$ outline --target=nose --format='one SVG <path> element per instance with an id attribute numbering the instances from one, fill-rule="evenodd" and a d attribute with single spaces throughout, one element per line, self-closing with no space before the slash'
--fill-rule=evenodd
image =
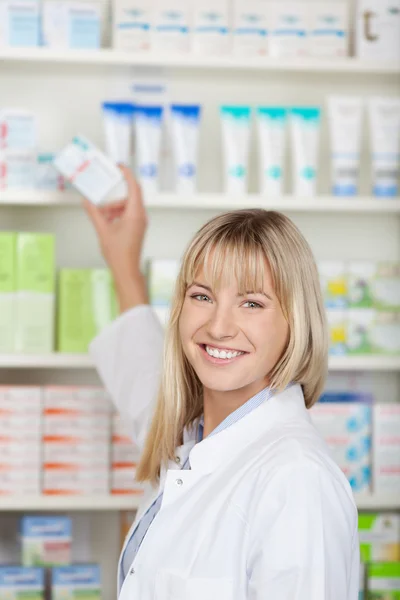
<path id="1" fill-rule="evenodd" d="M 233 339 L 236 336 L 238 329 L 231 310 L 221 306 L 216 306 L 207 325 L 207 333 L 215 340 Z"/>

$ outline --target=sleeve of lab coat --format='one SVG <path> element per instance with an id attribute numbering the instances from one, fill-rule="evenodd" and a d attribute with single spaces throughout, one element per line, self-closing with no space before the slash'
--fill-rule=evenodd
<path id="1" fill-rule="evenodd" d="M 292 467 L 284 466 L 269 484 L 261 485 L 263 491 L 257 504 L 251 524 L 248 568 L 249 582 L 249 600 L 357 600 L 359 580 L 359 550 L 357 530 L 357 511 L 351 498 L 341 482 L 335 479 L 333 475 L 314 463 L 306 464 L 299 463 Z"/>
<path id="2" fill-rule="evenodd" d="M 132 436 L 139 449 L 143 447 L 153 409 L 157 396 L 161 373 L 163 346 L 163 329 L 158 319 L 150 306 L 144 305 L 134 308 L 124 313 L 102 331 L 100 335 L 93 341 L 90 347 L 90 353 L 95 363 L 97 370 L 117 409 L 123 417 L 129 420 L 132 430 Z"/>

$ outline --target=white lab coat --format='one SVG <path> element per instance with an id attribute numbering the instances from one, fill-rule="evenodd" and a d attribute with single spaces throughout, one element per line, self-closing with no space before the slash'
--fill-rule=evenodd
<path id="1" fill-rule="evenodd" d="M 359 546 L 357 530 L 357 513 L 350 486 L 341 471 L 331 459 L 324 443 L 311 423 L 300 386 L 296 385 L 269 400 L 229 428 L 196 444 L 196 428 L 185 432 L 184 443 L 176 452 L 176 458 L 162 474 L 159 487 L 150 489 L 136 520 L 147 510 L 160 491 L 164 490 L 162 508 L 150 528 L 124 582 L 119 582 L 120 600 L 357 600 L 359 580 Z M 122 414 L 130 419 L 134 439 L 143 442 L 157 388 L 161 361 L 163 333 L 151 309 L 143 305 L 123 315 L 97 338 L 91 350 L 101 376 Z M 178 470 L 189 454 L 191 471 Z"/>

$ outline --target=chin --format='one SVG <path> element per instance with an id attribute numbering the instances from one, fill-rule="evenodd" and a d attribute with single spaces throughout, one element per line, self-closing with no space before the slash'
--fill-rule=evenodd
<path id="1" fill-rule="evenodd" d="M 230 377 L 222 374 L 218 375 L 211 375 L 196 371 L 200 381 L 205 388 L 217 392 L 225 392 L 234 391 L 242 388 L 251 383 L 246 379 L 235 376 Z"/>

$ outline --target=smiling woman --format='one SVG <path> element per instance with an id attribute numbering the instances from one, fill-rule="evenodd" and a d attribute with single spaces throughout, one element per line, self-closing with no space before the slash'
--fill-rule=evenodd
<path id="1" fill-rule="evenodd" d="M 356 600 L 358 595 L 359 550 L 357 532 L 357 513 L 349 484 L 330 457 L 327 448 L 312 425 L 307 411 L 320 397 L 327 370 L 327 332 L 318 274 L 310 248 L 294 224 L 282 214 L 261 210 L 243 210 L 222 215 L 210 221 L 197 233 L 184 255 L 177 283 L 165 342 L 161 384 L 154 411 L 153 400 L 157 384 L 161 335 L 151 310 L 131 295 L 131 308 L 95 341 L 92 350 L 100 373 L 121 412 L 129 419 L 136 442 L 144 446 L 138 470 L 138 479 L 148 484 L 148 494 L 126 540 L 119 567 L 120 600 Z M 137 228 L 144 211 L 139 190 L 126 172 L 130 192 L 125 213 L 118 215 L 115 232 L 111 220 L 93 207 L 89 209 L 107 259 L 112 268 L 122 307 L 126 307 L 132 284 L 123 285 L 128 273 L 138 273 L 140 250 L 135 252 L 137 263 L 127 267 L 133 238 L 128 232 Z M 138 234 L 143 239 L 145 219 Z"/>

